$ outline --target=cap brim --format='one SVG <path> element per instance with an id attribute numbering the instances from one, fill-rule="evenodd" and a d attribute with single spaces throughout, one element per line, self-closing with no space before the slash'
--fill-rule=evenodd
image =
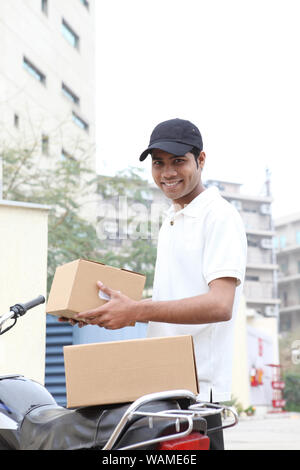
<path id="1" fill-rule="evenodd" d="M 145 160 L 149 153 L 154 149 L 159 149 L 174 155 L 179 156 L 185 155 L 188 152 L 193 148 L 193 145 L 178 143 L 179 142 L 163 141 L 165 142 L 160 142 L 154 143 L 151 145 L 140 155 L 139 160 L 141 161 Z"/>

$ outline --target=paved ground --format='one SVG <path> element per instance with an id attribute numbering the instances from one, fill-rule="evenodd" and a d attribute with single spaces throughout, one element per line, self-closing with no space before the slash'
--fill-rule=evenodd
<path id="1" fill-rule="evenodd" d="M 300 450 L 300 413 L 284 413 L 279 415 L 271 414 L 262 416 L 241 418 L 236 426 L 224 430 L 225 446 L 225 450 Z"/>

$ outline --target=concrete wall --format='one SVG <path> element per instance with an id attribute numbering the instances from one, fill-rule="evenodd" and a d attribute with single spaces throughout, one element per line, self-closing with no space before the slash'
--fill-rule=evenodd
<path id="1" fill-rule="evenodd" d="M 249 326 L 265 332 L 266 335 L 270 336 L 273 342 L 273 357 L 272 359 L 274 364 L 279 364 L 279 356 L 278 333 L 278 321 L 276 317 L 272 317 L 268 318 L 267 317 L 257 316 L 258 317 L 248 318 L 247 322 Z"/>
<path id="2" fill-rule="evenodd" d="M 232 388 L 232 397 L 237 400 L 238 403 L 242 405 L 244 409 L 250 405 L 249 392 L 248 356 L 247 345 L 247 331 L 246 308 L 245 298 L 242 297 L 239 308 L 235 324 L 234 343 L 233 377 Z"/>
<path id="3" fill-rule="evenodd" d="M 28 301 L 40 295 L 46 296 L 47 268 L 47 233 L 48 215 L 47 208 L 38 205 L 0 201 L 0 315 L 9 311 L 10 307 L 16 303 Z M 23 317 L 19 318 L 15 327 L 0 337 L 0 375 L 19 373 L 44 384 L 45 354 L 45 304 L 28 311 Z"/>
<path id="4" fill-rule="evenodd" d="M 236 399 L 238 403 L 242 405 L 244 409 L 251 405 L 255 404 L 251 398 L 250 379 L 249 356 L 251 352 L 249 350 L 248 331 L 248 327 L 261 333 L 269 337 L 272 344 L 272 356 L 269 361 L 270 363 L 279 364 L 278 333 L 278 320 L 274 317 L 269 318 L 258 315 L 252 317 L 247 315 L 245 300 L 244 297 L 241 301 L 235 325 L 234 348 L 233 376 L 232 393 L 232 397 Z"/>

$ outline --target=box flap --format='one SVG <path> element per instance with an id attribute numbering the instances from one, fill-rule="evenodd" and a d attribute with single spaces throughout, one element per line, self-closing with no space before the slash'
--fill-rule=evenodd
<path id="1" fill-rule="evenodd" d="M 68 310 L 69 301 L 77 271 L 78 267 L 79 260 L 76 260 L 57 267 L 56 269 L 47 302 L 46 313 L 50 314 L 57 311 L 59 308 L 62 312 L 64 310 Z"/>

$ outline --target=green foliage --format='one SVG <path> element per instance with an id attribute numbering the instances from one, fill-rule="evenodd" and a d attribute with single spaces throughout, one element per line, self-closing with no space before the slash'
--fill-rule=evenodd
<path id="1" fill-rule="evenodd" d="M 289 371 L 284 374 L 283 378 L 285 383 L 284 394 L 284 398 L 287 402 L 285 408 L 288 411 L 300 411 L 300 373 L 290 372 Z"/>
<path id="2" fill-rule="evenodd" d="M 279 341 L 280 363 L 282 367 L 285 372 L 292 372 L 300 375 L 300 365 L 299 361 L 293 361 L 292 356 L 293 343 L 300 340 L 300 328 L 296 328 L 289 332 L 282 333 L 280 336 Z"/>
<path id="3" fill-rule="evenodd" d="M 106 249 L 102 251 L 102 258 L 104 262 L 113 266 L 120 267 L 142 273 L 146 275 L 146 289 L 151 289 L 153 284 L 154 272 L 156 257 L 156 240 L 151 239 L 151 227 L 150 220 L 146 221 L 147 227 L 145 237 L 129 238 L 122 243 L 117 248 L 113 248 L 113 243 L 106 242 Z M 152 196 L 148 182 L 143 177 L 143 170 L 138 168 L 131 167 L 121 171 L 113 178 L 105 176 L 98 176 L 97 181 L 98 192 L 102 196 L 104 201 L 109 201 L 117 206 L 119 196 L 125 197 L 129 207 L 131 204 L 142 203 L 146 209 L 149 208 L 149 220 L 150 218 L 150 207 Z M 134 217 L 127 219 L 128 225 L 133 221 Z M 108 246 L 112 247 L 107 251 Z"/>
<path id="4" fill-rule="evenodd" d="M 88 168 L 84 160 L 79 161 L 71 158 L 56 161 L 52 168 L 40 167 L 34 154 L 34 148 L 30 150 L 22 150 L 10 148 L 2 151 L 3 165 L 3 199 L 21 201 L 41 204 L 50 206 L 48 222 L 48 292 L 50 287 L 55 270 L 58 265 L 71 261 L 80 257 L 92 258 L 96 256 L 96 252 L 99 242 L 94 226 L 82 217 L 79 212 L 81 202 L 88 193 L 90 186 L 93 182 L 94 176 Z"/>
<path id="5" fill-rule="evenodd" d="M 226 406 L 235 408 L 235 409 L 239 416 L 244 410 L 242 404 L 240 403 L 236 397 L 232 396 L 231 399 L 231 400 L 223 402 L 221 403 Z"/>
<path id="6" fill-rule="evenodd" d="M 95 225 L 84 218 L 84 202 L 91 191 L 92 184 L 105 201 L 115 201 L 120 196 L 126 196 L 129 202 L 148 204 L 151 198 L 148 182 L 142 178 L 142 170 L 134 168 L 129 168 L 119 173 L 116 178 L 97 176 L 90 170 L 84 155 L 80 159 L 68 158 L 61 159 L 53 158 L 50 166 L 41 165 L 37 153 L 37 146 L 33 144 L 29 149 L 8 148 L 2 149 L 3 167 L 3 199 L 28 202 L 50 206 L 48 224 L 48 293 L 50 288 L 55 270 L 57 266 L 79 258 L 93 259 L 115 266 L 143 273 L 147 275 L 146 288 L 152 287 L 156 254 L 156 243 L 149 238 L 145 239 L 127 240 L 116 248 L 113 243 L 109 243 L 105 240 L 99 240 Z"/>

